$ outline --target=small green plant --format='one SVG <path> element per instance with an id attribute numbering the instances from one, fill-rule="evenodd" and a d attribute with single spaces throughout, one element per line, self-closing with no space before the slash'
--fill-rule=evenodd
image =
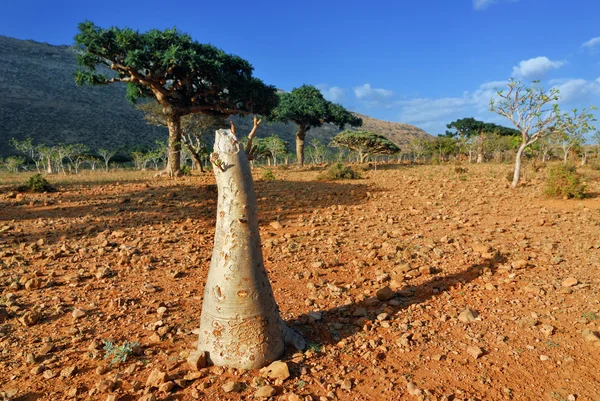
<path id="1" fill-rule="evenodd" d="M 186 176 L 190 176 L 192 173 L 191 167 L 186 165 L 183 165 L 180 170 L 182 175 Z"/>
<path id="2" fill-rule="evenodd" d="M 271 181 L 276 179 L 276 178 L 272 170 L 270 169 L 266 169 L 263 174 L 262 177 L 263 180 L 266 180 Z"/>
<path id="3" fill-rule="evenodd" d="M 307 383 L 302 380 L 299 380 L 297 383 L 298 388 L 303 388 L 306 384 Z"/>
<path id="4" fill-rule="evenodd" d="M 361 178 L 361 174 L 351 168 L 346 166 L 342 163 L 334 163 L 325 171 L 317 176 L 317 179 L 322 180 L 329 180 L 352 179 L 357 179 Z"/>
<path id="5" fill-rule="evenodd" d="M 140 345 L 138 342 L 131 342 L 126 341 L 120 346 L 116 345 L 112 342 L 107 340 L 103 340 L 104 346 L 103 348 L 106 352 L 105 359 L 112 357 L 110 364 L 111 366 L 116 364 L 125 362 L 130 355 L 134 353 L 134 348 Z"/>
<path id="6" fill-rule="evenodd" d="M 547 185 L 545 191 L 546 195 L 553 197 L 561 197 L 581 199 L 585 194 L 585 185 L 581 183 L 581 176 L 576 170 L 574 166 L 565 164 L 558 164 L 551 167 L 548 172 Z"/>
<path id="7" fill-rule="evenodd" d="M 589 321 L 594 321 L 598 319 L 598 317 L 594 312 L 590 311 L 583 313 L 582 317 L 588 320 Z"/>
<path id="8" fill-rule="evenodd" d="M 307 343 L 306 348 L 307 351 L 311 351 L 315 353 L 320 353 L 322 349 L 322 345 L 317 343 Z"/>
<path id="9" fill-rule="evenodd" d="M 26 183 L 18 187 L 19 192 L 20 191 L 45 192 L 50 192 L 54 191 L 54 187 L 39 173 L 30 177 Z"/>

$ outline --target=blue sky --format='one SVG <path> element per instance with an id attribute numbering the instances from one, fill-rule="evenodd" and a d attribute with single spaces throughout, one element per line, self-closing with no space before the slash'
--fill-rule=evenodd
<path id="1" fill-rule="evenodd" d="M 508 121 L 487 111 L 495 87 L 502 88 L 510 76 L 525 81 L 540 79 L 546 88 L 557 87 L 562 93 L 561 108 L 600 106 L 600 0 L 437 0 L 353 1 L 322 0 L 286 1 L 163 1 L 147 0 L 143 2 L 103 1 L 88 5 L 80 1 L 22 1 L 0 2 L 0 34 L 21 39 L 31 39 L 52 44 L 72 44 L 78 22 L 88 19 L 101 26 L 126 26 L 143 31 L 153 28 L 169 28 L 175 26 L 200 42 L 209 43 L 248 59 L 255 66 L 255 74 L 269 84 L 288 90 L 306 83 L 318 86 L 327 98 L 355 111 L 384 120 L 414 124 L 433 134 L 443 133 L 446 124 L 458 118 L 469 117 L 509 125 Z"/>

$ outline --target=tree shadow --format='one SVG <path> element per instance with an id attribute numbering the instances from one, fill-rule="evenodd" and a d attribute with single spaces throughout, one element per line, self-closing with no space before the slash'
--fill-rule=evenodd
<path id="1" fill-rule="evenodd" d="M 121 191 L 113 186 L 63 193 L 49 194 L 21 201 L 5 202 L 0 206 L 0 226 L 8 225 L 12 228 L 0 233 L 0 244 L 31 242 L 43 239 L 45 244 L 95 237 L 102 231 L 135 230 L 144 226 L 189 222 L 198 223 L 208 231 L 214 229 L 217 205 L 217 188 L 215 184 L 189 183 L 164 186 L 154 186 L 146 182 L 125 187 Z M 258 205 L 260 224 L 305 213 L 307 208 L 312 211 L 338 205 L 354 205 L 362 203 L 368 196 L 367 192 L 374 192 L 367 182 L 352 182 L 296 181 L 275 180 L 271 181 L 256 181 L 255 186 Z M 21 226 L 27 229 L 17 229 Z"/>
<path id="2" fill-rule="evenodd" d="M 496 270 L 496 266 L 507 261 L 506 256 L 498 252 L 491 258 L 484 259 L 481 263 L 474 264 L 459 272 L 447 275 L 435 275 L 428 281 L 416 286 L 409 285 L 395 292 L 393 297 L 388 301 L 380 301 L 374 296 L 359 302 L 343 305 L 326 310 L 316 311 L 321 318 L 315 320 L 313 312 L 303 314 L 287 323 L 302 333 L 307 343 L 320 344 L 335 344 L 364 330 L 374 328 L 374 324 L 382 313 L 387 313 L 390 319 L 411 305 L 423 303 L 435 296 L 438 296 L 458 285 L 464 285 L 474 280 L 487 272 L 494 274 Z M 332 330 L 327 326 L 337 324 L 343 329 L 338 330 Z M 355 314 L 362 309 L 361 313 Z"/>

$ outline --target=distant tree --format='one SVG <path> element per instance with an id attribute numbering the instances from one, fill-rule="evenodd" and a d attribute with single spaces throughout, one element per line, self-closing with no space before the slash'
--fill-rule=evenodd
<path id="1" fill-rule="evenodd" d="M 91 170 L 94 171 L 96 170 L 96 165 L 101 162 L 101 159 L 95 156 L 89 155 L 85 158 L 84 162 L 88 164 L 89 165 Z M 108 171 L 108 168 L 105 170 Z"/>
<path id="2" fill-rule="evenodd" d="M 453 138 L 443 135 L 438 135 L 434 140 L 431 146 L 435 149 L 438 155 L 439 160 L 442 161 L 446 160 L 450 154 L 454 152 L 456 148 L 456 142 Z"/>
<path id="3" fill-rule="evenodd" d="M 583 144 L 585 141 L 585 135 L 591 131 L 595 130 L 595 128 L 591 123 L 596 121 L 593 114 L 589 111 L 597 109 L 593 106 L 591 106 L 590 110 L 584 109 L 578 112 L 578 109 L 574 109 L 569 113 L 560 114 L 557 124 L 556 134 L 563 150 L 563 161 L 566 165 L 569 153 L 573 148 Z"/>
<path id="4" fill-rule="evenodd" d="M 24 157 L 19 156 L 9 156 L 11 157 L 7 157 L 4 161 L 4 164 L 7 170 L 14 173 L 17 173 L 21 167 L 25 164 L 26 161 Z"/>
<path id="5" fill-rule="evenodd" d="M 39 147 L 34 145 L 32 138 L 28 138 L 22 141 L 19 141 L 14 138 L 10 139 L 10 145 L 15 149 L 25 154 L 35 163 L 38 173 L 40 173 L 40 163 L 41 161 L 39 151 Z"/>
<path id="6" fill-rule="evenodd" d="M 595 144 L 597 153 L 597 158 L 599 158 L 600 160 L 600 130 L 598 130 L 593 134 L 592 138 L 592 142 Z"/>
<path id="7" fill-rule="evenodd" d="M 289 92 L 279 94 L 280 99 L 279 104 L 268 117 L 272 121 L 288 122 L 291 121 L 298 125 L 298 130 L 296 136 L 296 155 L 298 164 L 304 165 L 304 150 L 305 138 L 308 131 L 312 128 L 320 127 L 325 123 L 332 123 L 342 129 L 347 125 L 356 126 L 362 126 L 362 119 L 353 115 L 340 105 L 331 102 L 326 100 L 318 89 L 311 85 L 304 85 Z"/>
<path id="8" fill-rule="evenodd" d="M 89 147 L 83 144 L 72 144 L 63 146 L 64 152 L 64 158 L 68 159 L 69 165 L 69 169 L 77 175 L 81 166 L 86 160 L 89 156 L 88 154 L 90 150 Z"/>
<path id="9" fill-rule="evenodd" d="M 334 137 L 331 141 L 331 145 L 345 148 L 357 152 L 361 163 L 363 163 L 372 155 L 390 155 L 398 153 L 400 149 L 398 146 L 383 136 L 369 131 L 343 131 Z"/>
<path id="10" fill-rule="evenodd" d="M 97 154 L 104 160 L 105 166 L 105 171 L 109 172 L 109 164 L 110 160 L 114 157 L 117 152 L 116 150 L 109 150 L 102 148 L 101 148 L 97 150 Z"/>
<path id="11" fill-rule="evenodd" d="M 313 138 L 310 143 L 311 155 L 314 164 L 324 163 L 326 159 L 328 151 L 327 146 L 318 139 L 317 138 Z"/>
<path id="12" fill-rule="evenodd" d="M 511 79 L 508 85 L 508 91 L 497 90 L 500 101 L 490 100 L 490 110 L 510 120 L 521 133 L 521 142 L 516 155 L 515 165 L 511 187 L 515 189 L 520 180 L 521 160 L 525 149 L 542 138 L 551 134 L 555 130 L 555 126 L 560 116 L 560 111 L 556 102 L 559 98 L 559 91 L 555 88 L 546 91 L 537 80 L 529 87 L 519 81 Z"/>
<path id="13" fill-rule="evenodd" d="M 196 113 L 225 117 L 236 114 L 267 113 L 278 103 L 274 86 L 267 86 L 260 80 L 252 76 L 253 69 L 250 63 L 240 57 L 228 54 L 210 45 L 197 43 L 190 36 L 175 29 L 159 30 L 154 29 L 144 33 L 127 28 L 122 29 L 114 27 L 105 29 L 86 21 L 78 25 L 79 32 L 75 37 L 75 43 L 79 47 L 78 62 L 80 67 L 75 76 L 77 84 L 101 85 L 122 82 L 127 83 L 127 98 L 134 103 L 139 97 L 154 98 L 162 106 L 169 131 L 167 172 L 172 176 L 180 175 L 181 117 Z M 106 66 L 116 74 L 112 78 L 97 71 L 97 66 Z"/>
<path id="14" fill-rule="evenodd" d="M 273 160 L 273 165 L 276 166 L 277 164 L 277 157 L 282 155 L 286 153 L 287 143 L 282 139 L 275 135 L 272 135 L 263 139 L 262 142 L 263 145 L 270 155 Z"/>
<path id="15" fill-rule="evenodd" d="M 418 163 L 421 158 L 430 152 L 431 148 L 431 143 L 428 139 L 422 138 L 412 138 L 409 144 L 409 148 L 413 156 L 413 161 Z"/>

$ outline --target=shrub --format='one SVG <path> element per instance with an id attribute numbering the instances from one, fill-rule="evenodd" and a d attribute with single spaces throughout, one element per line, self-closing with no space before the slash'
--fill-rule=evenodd
<path id="1" fill-rule="evenodd" d="M 276 179 L 276 178 L 272 170 L 270 169 L 266 169 L 263 174 L 262 177 L 263 180 L 267 180 L 271 181 Z"/>
<path id="2" fill-rule="evenodd" d="M 44 192 L 50 192 L 54 191 L 54 187 L 39 173 L 30 177 L 26 183 L 18 188 L 19 191 Z"/>
<path id="3" fill-rule="evenodd" d="M 551 167 L 548 172 L 547 186 L 545 192 L 548 196 L 572 198 L 580 199 L 584 197 L 585 193 L 585 186 L 581 182 L 581 177 L 573 165 L 558 164 Z"/>
<path id="4" fill-rule="evenodd" d="M 362 178 L 360 174 L 351 168 L 346 166 L 342 163 L 334 163 L 325 171 L 323 173 L 318 175 L 317 179 L 324 180 L 354 179 Z"/>
<path id="5" fill-rule="evenodd" d="M 104 340 L 104 346 L 103 348 L 106 352 L 105 359 L 112 358 L 110 364 L 111 366 L 117 364 L 125 362 L 129 356 L 133 354 L 135 350 L 140 344 L 137 342 L 132 342 L 124 341 L 123 345 L 119 346 L 108 340 Z"/>
<path id="6" fill-rule="evenodd" d="M 184 176 L 188 176 L 192 175 L 192 171 L 190 166 L 185 165 L 183 166 L 182 166 L 180 170 L 182 175 Z"/>

